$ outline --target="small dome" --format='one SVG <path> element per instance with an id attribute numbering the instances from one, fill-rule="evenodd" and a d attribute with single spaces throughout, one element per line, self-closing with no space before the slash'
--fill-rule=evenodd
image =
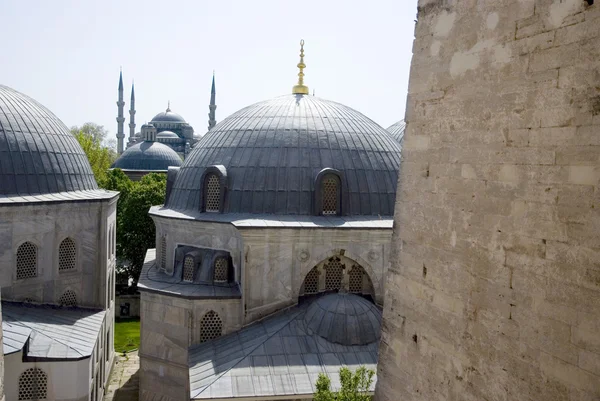
<path id="1" fill-rule="evenodd" d="M 404 120 L 400 120 L 391 126 L 387 128 L 387 130 L 390 134 L 399 144 L 403 144 L 404 135 L 406 124 Z"/>
<path id="2" fill-rule="evenodd" d="M 182 210 L 199 210 L 203 185 L 201 178 L 209 166 L 222 165 L 227 169 L 228 188 L 223 207 L 224 213 L 269 213 L 285 215 L 313 215 L 314 180 L 321 170 L 328 168 L 339 170 L 343 176 L 343 198 L 342 214 L 351 216 L 364 215 L 393 216 L 397 179 L 400 160 L 400 147 L 383 128 L 362 114 L 344 105 L 312 96 L 285 95 L 280 97 L 251 105 L 222 120 L 196 143 L 176 177 L 166 208 Z"/>
<path id="3" fill-rule="evenodd" d="M 173 138 L 178 139 L 179 137 L 177 134 L 171 131 L 162 131 L 157 134 L 157 138 L 164 138 L 162 139 Z"/>
<path id="4" fill-rule="evenodd" d="M 0 85 L 0 195 L 30 195 L 89 190 L 97 190 L 97 185 L 88 160 L 78 142 L 65 125 L 49 110 L 31 98 L 9 87 Z"/>
<path id="5" fill-rule="evenodd" d="M 345 345 L 367 345 L 380 339 L 382 313 L 373 303 L 357 295 L 344 293 L 333 293 L 318 298 L 308 307 L 304 317 L 304 322 L 309 330 L 330 342 Z"/>
<path id="6" fill-rule="evenodd" d="M 158 114 L 154 116 L 151 122 L 167 122 L 186 123 L 185 119 L 180 115 L 171 111 L 168 107 L 165 112 L 158 113 Z"/>
<path id="7" fill-rule="evenodd" d="M 158 171 L 167 171 L 169 166 L 180 166 L 182 162 L 180 157 L 174 150 L 167 146 L 158 142 L 145 141 L 136 144 L 128 148 L 113 164 L 110 168 L 119 168 L 123 170 Z"/>

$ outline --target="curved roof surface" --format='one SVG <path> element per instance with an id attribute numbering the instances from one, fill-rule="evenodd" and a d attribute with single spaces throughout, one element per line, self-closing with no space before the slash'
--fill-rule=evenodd
<path id="1" fill-rule="evenodd" d="M 158 122 L 167 122 L 186 123 L 185 119 L 180 115 L 171 111 L 168 107 L 167 110 L 164 112 L 159 113 L 152 118 L 151 123 Z"/>
<path id="2" fill-rule="evenodd" d="M 406 124 L 404 120 L 400 120 L 391 126 L 387 128 L 387 130 L 391 135 L 399 144 L 403 143 L 405 128 L 406 128 Z"/>
<path id="3" fill-rule="evenodd" d="M 167 171 L 169 166 L 180 166 L 182 162 L 178 154 L 168 146 L 157 142 L 145 141 L 136 144 L 128 148 L 113 164 L 110 168 L 119 168 L 123 170 L 158 171 Z"/>
<path id="4" fill-rule="evenodd" d="M 353 294 L 333 293 L 321 297 L 314 301 L 308 308 L 304 317 L 304 322 L 311 331 L 330 342 L 345 345 L 365 345 L 379 340 L 381 329 L 381 311 L 371 302 L 364 298 Z"/>
<path id="5" fill-rule="evenodd" d="M 316 175 L 325 168 L 338 169 L 342 174 L 342 215 L 393 215 L 397 177 L 400 159 L 400 147 L 383 128 L 357 111 L 343 105 L 312 96 L 286 95 L 249 106 L 224 119 L 200 139 L 184 162 L 173 185 L 166 207 L 179 210 L 200 210 L 202 186 L 201 177 L 208 166 L 222 165 L 226 168 L 228 185 L 224 208 L 224 213 L 312 214 L 314 183 Z"/>
<path id="6" fill-rule="evenodd" d="M 0 195 L 17 195 L 21 196 L 75 191 L 96 190 L 97 186 L 94 176 L 86 156 L 76 139 L 69 130 L 53 113 L 33 99 L 9 87 L 0 85 Z"/>
<path id="7" fill-rule="evenodd" d="M 179 136 L 175 133 L 171 131 L 162 131 L 157 134 L 157 138 L 172 138 L 179 139 Z"/>

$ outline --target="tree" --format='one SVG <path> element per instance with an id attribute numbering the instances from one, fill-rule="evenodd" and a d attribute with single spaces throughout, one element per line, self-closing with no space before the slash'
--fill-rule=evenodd
<path id="1" fill-rule="evenodd" d="M 76 126 L 71 127 L 71 133 L 74 135 L 81 132 L 86 135 L 92 137 L 96 141 L 102 144 L 106 139 L 108 135 L 108 131 L 102 126 L 91 122 L 87 122 L 80 127 Z"/>
<path id="2" fill-rule="evenodd" d="M 332 392 L 330 379 L 325 375 L 320 373 L 316 383 L 317 391 L 313 399 L 315 401 L 370 401 L 373 397 L 367 393 L 373 381 L 374 371 L 361 366 L 353 373 L 348 368 L 342 367 L 339 372 L 341 387 L 338 392 Z"/>
<path id="3" fill-rule="evenodd" d="M 116 158 L 116 154 L 108 148 L 102 146 L 101 142 L 92 135 L 89 135 L 81 131 L 74 133 L 75 137 L 84 151 L 88 159 L 97 182 L 100 185 L 105 178 L 108 170 Z"/>
<path id="4" fill-rule="evenodd" d="M 139 182 L 133 182 L 119 169 L 113 169 L 108 173 L 103 185 L 105 189 L 117 191 L 121 193 L 117 206 L 117 250 L 118 269 L 126 273 L 133 281 L 135 287 L 139 278 L 147 249 L 155 246 L 155 224 L 148 214 L 149 208 L 154 205 L 159 205 L 164 202 L 166 191 L 166 175 L 154 173 L 146 175 Z"/>

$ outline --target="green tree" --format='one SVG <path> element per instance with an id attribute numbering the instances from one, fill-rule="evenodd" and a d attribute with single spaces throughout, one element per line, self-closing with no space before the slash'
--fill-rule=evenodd
<path id="1" fill-rule="evenodd" d="M 96 180 L 101 187 L 102 183 L 106 176 L 108 170 L 116 158 L 116 154 L 108 148 L 103 146 L 100 141 L 92 136 L 81 131 L 74 133 L 75 137 L 84 151 L 90 164 Z"/>
<path id="2" fill-rule="evenodd" d="M 368 394 L 371 385 L 373 381 L 374 371 L 361 366 L 354 373 L 345 367 L 341 368 L 339 374 L 341 387 L 338 392 L 332 392 L 330 379 L 325 375 L 320 373 L 316 383 L 317 391 L 314 397 L 314 401 L 368 401 L 372 399 L 372 396 Z"/>
<path id="3" fill-rule="evenodd" d="M 74 135 L 81 132 L 82 133 L 93 138 L 93 140 L 99 142 L 101 145 L 106 140 L 108 136 L 108 132 L 103 126 L 96 124 L 92 122 L 86 122 L 81 127 L 77 126 L 70 127 L 71 133 Z"/>
<path id="4" fill-rule="evenodd" d="M 166 175 L 154 173 L 144 176 L 139 182 L 133 182 L 119 169 L 113 169 L 108 173 L 103 185 L 105 189 L 117 191 L 121 193 L 117 206 L 117 250 L 118 269 L 133 279 L 134 285 L 137 284 L 147 250 L 155 246 L 155 224 L 148 214 L 149 208 L 154 205 L 159 205 L 164 202 L 166 191 Z"/>

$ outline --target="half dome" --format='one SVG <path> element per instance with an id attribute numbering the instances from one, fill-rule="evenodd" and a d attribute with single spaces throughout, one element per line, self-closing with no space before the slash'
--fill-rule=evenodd
<path id="1" fill-rule="evenodd" d="M 406 125 L 405 121 L 404 120 L 400 120 L 391 126 L 387 128 L 387 130 L 394 139 L 400 144 L 404 143 L 403 142 Z"/>
<path id="2" fill-rule="evenodd" d="M 157 138 L 160 139 L 179 139 L 180 137 L 175 133 L 171 131 L 162 131 L 157 134 Z"/>
<path id="3" fill-rule="evenodd" d="M 119 168 L 123 170 L 158 171 L 167 171 L 169 166 L 180 166 L 182 162 L 178 154 L 168 146 L 158 142 L 145 141 L 136 144 L 128 148 L 113 164 L 110 168 Z"/>
<path id="4" fill-rule="evenodd" d="M 393 215 L 398 171 L 400 160 L 400 147 L 383 128 L 362 114 L 344 105 L 312 96 L 286 95 L 249 106 L 224 119 L 198 141 L 180 169 L 165 207 L 180 210 L 200 210 L 203 175 L 210 166 L 224 166 L 227 172 L 227 188 L 223 208 L 223 213 L 262 213 L 312 215 L 315 180 L 321 170 L 328 168 L 338 170 L 342 177 L 342 215 Z"/>
<path id="5" fill-rule="evenodd" d="M 79 143 L 69 130 L 53 113 L 33 99 L 9 87 L 0 85 L 0 195 L 18 195 L 22 196 L 98 189 L 94 176 L 87 158 Z"/>
<path id="6" fill-rule="evenodd" d="M 308 307 L 304 317 L 304 322 L 309 330 L 330 342 L 346 345 L 367 345 L 380 339 L 382 313 L 373 303 L 357 295 L 344 293 L 333 293 L 318 298 Z"/>

